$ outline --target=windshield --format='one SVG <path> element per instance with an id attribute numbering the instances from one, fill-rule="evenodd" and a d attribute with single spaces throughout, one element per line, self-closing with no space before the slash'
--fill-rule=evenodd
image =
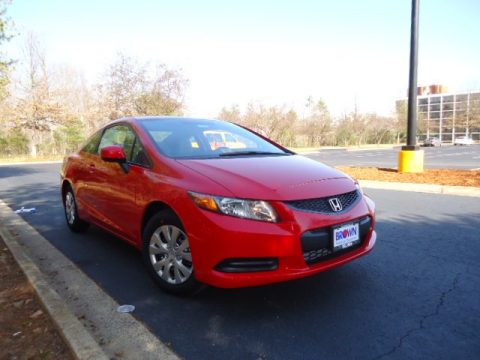
<path id="1" fill-rule="evenodd" d="M 274 145 L 251 132 L 239 126 L 227 122 L 216 120 L 205 120 L 174 118 L 169 118 L 161 119 L 147 119 L 138 121 L 149 134 L 156 144 L 161 153 L 173 158 L 210 158 L 244 156 L 272 156 L 287 155 L 291 154 Z"/>

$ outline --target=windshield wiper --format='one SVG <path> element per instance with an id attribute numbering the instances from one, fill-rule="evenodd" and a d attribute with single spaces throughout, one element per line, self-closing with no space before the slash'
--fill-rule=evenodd
<path id="1" fill-rule="evenodd" d="M 258 155 L 274 155 L 278 156 L 289 155 L 291 154 L 285 153 L 270 152 L 260 151 L 239 151 L 235 152 L 228 152 L 219 154 L 220 157 L 232 157 L 239 156 Z"/>

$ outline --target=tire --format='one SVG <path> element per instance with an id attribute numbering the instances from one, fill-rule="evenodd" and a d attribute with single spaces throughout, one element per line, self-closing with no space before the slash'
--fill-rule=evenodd
<path id="1" fill-rule="evenodd" d="M 188 240 L 188 237 L 180 220 L 171 211 L 161 211 L 152 217 L 145 226 L 143 233 L 143 259 L 150 275 L 159 287 L 170 293 L 182 295 L 187 295 L 196 293 L 203 288 L 203 284 L 195 279 L 193 261 Z"/>
<path id="2" fill-rule="evenodd" d="M 69 185 L 63 197 L 64 212 L 67 224 L 69 228 L 72 232 L 78 233 L 86 231 L 89 227 L 89 223 L 81 219 L 78 214 L 77 205 L 74 193 L 72 187 Z"/>

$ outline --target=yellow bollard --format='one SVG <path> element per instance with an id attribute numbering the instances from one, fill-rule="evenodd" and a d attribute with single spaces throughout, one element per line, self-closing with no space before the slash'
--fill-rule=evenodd
<path id="1" fill-rule="evenodd" d="M 415 173 L 424 171 L 424 150 L 401 150 L 399 154 L 398 172 L 403 173 Z"/>

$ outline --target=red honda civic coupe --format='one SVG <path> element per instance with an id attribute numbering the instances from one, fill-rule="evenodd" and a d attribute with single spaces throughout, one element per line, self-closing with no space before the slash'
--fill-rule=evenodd
<path id="1" fill-rule="evenodd" d="M 61 191 L 68 227 L 75 232 L 85 231 L 91 222 L 109 231 L 140 250 L 150 274 L 163 289 L 176 293 L 192 293 L 205 284 L 225 288 L 233 288 L 260 285 L 307 277 L 351 261 L 371 251 L 376 241 L 374 202 L 364 194 L 356 181 L 343 173 L 316 161 L 300 156 L 253 131 L 225 121 L 171 117 L 137 117 L 114 121 L 92 135 L 80 151 L 65 158 L 61 172 Z M 220 135 L 222 139 L 221 146 L 214 139 Z"/>

